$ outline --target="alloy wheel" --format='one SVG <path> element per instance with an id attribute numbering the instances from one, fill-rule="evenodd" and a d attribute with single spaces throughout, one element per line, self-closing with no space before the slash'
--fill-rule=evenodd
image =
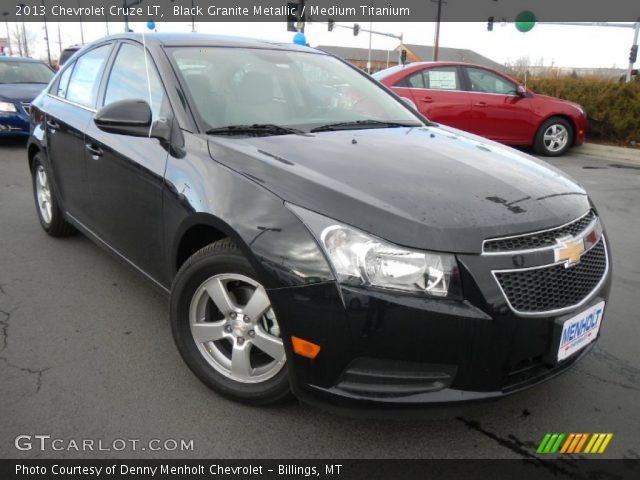
<path id="1" fill-rule="evenodd" d="M 43 166 L 38 164 L 35 175 L 36 197 L 37 195 L 38 206 L 40 214 L 45 224 L 50 225 L 52 218 L 52 204 L 51 191 L 47 174 Z"/>
<path id="2" fill-rule="evenodd" d="M 545 146 L 548 151 L 553 152 L 557 152 L 561 150 L 567 145 L 569 137 L 568 131 L 563 125 L 559 124 L 551 124 L 545 131 L 543 135 L 543 141 Z"/>
<path id="3" fill-rule="evenodd" d="M 220 274 L 209 278 L 196 289 L 190 304 L 189 319 L 191 332 L 198 349 L 206 361 L 217 371 L 228 378 L 241 383 L 261 383 L 273 377 L 281 370 L 285 363 L 285 353 L 277 320 L 264 287 L 253 279 L 239 274 Z"/>

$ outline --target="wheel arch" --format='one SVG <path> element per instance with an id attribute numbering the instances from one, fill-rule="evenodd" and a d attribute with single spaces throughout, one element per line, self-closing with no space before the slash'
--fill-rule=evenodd
<path id="1" fill-rule="evenodd" d="M 199 212 L 190 216 L 182 222 L 175 236 L 171 252 L 171 276 L 172 280 L 186 260 L 199 250 L 214 242 L 228 237 L 235 243 L 255 269 L 259 276 L 263 277 L 260 265 L 249 247 L 239 234 L 227 223 L 212 214 Z"/>
<path id="2" fill-rule="evenodd" d="M 43 152 L 43 150 L 40 146 L 35 143 L 31 142 L 28 146 L 27 149 L 27 153 L 29 169 L 31 172 L 33 169 L 33 163 L 35 156 L 39 153 Z"/>

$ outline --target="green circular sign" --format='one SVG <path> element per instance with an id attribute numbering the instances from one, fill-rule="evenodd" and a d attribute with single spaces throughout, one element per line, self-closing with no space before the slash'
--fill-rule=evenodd
<path id="1" fill-rule="evenodd" d="M 518 31 L 523 32 L 527 32 L 531 30 L 535 26 L 536 20 L 535 15 L 530 11 L 526 10 L 519 13 L 515 18 L 515 25 Z"/>

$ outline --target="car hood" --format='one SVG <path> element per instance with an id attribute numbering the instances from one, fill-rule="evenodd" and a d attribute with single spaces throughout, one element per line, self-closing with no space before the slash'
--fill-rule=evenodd
<path id="1" fill-rule="evenodd" d="M 46 84 L 32 83 L 26 84 L 0 84 L 0 98 L 11 101 L 30 102 L 46 87 Z"/>
<path id="2" fill-rule="evenodd" d="M 548 105 L 552 103 L 559 106 L 566 106 L 568 105 L 574 107 L 579 110 L 582 110 L 582 106 L 580 104 L 567 100 L 556 97 L 539 94 L 535 93 L 533 97 L 534 101 L 536 99 L 543 102 Z"/>
<path id="3" fill-rule="evenodd" d="M 378 236 L 396 244 L 414 248 L 461 253 L 480 253 L 483 239 L 533 231 L 557 226 L 577 218 L 589 209 L 589 200 L 584 189 L 558 170 L 543 162 L 508 147 L 447 127 L 423 127 L 336 131 L 305 135 L 290 135 L 249 138 L 209 137 L 209 150 L 213 159 L 254 180 L 286 201 L 309 209 Z"/>

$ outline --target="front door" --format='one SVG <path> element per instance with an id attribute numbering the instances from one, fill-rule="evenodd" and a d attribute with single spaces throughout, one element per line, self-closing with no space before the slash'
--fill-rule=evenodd
<path id="1" fill-rule="evenodd" d="M 499 142 L 510 144 L 529 144 L 533 134 L 532 115 L 530 103 L 530 98 L 517 95 L 517 85 L 508 79 L 485 69 L 473 67 L 465 67 L 468 80 L 473 112 L 470 127 L 471 132 Z"/>
<path id="2" fill-rule="evenodd" d="M 91 121 L 86 131 L 88 176 L 91 193 L 92 225 L 93 231 L 119 253 L 145 272 L 158 279 L 164 274 L 162 258 L 163 238 L 162 205 L 162 192 L 168 152 L 158 139 L 147 137 L 134 137 L 103 132 Z M 106 76 L 102 105 L 125 99 L 142 99 L 151 105 L 154 124 L 170 121 L 170 109 L 166 95 L 153 61 L 148 54 L 145 62 L 142 46 L 136 43 L 122 42 L 119 47 L 113 62 Z"/>

